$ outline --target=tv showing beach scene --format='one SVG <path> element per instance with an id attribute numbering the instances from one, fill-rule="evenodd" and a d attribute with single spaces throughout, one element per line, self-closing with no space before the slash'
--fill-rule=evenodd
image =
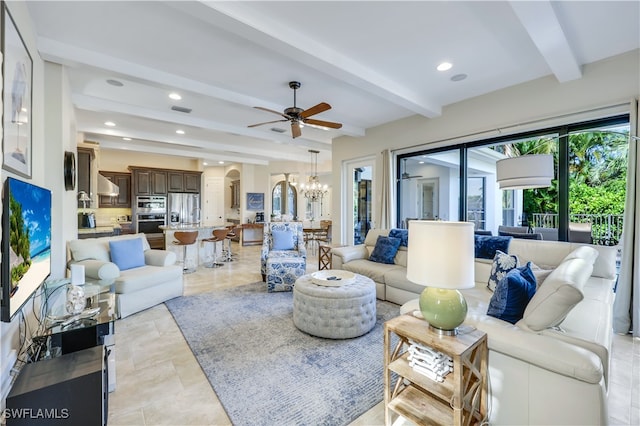
<path id="1" fill-rule="evenodd" d="M 9 321 L 30 298 L 51 273 L 51 191 L 47 189 L 13 178 L 8 178 L 5 182 L 3 196 L 2 235 L 2 315 L 2 321 Z"/>

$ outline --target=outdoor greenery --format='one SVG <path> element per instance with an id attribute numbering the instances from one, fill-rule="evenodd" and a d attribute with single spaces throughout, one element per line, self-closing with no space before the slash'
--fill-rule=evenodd
<path id="1" fill-rule="evenodd" d="M 11 194 L 10 199 L 10 222 L 9 237 L 11 250 L 22 259 L 22 263 L 11 268 L 11 280 L 12 288 L 15 288 L 20 280 L 27 272 L 31 265 L 30 248 L 29 231 L 24 222 L 21 205 Z"/>
<path id="2" fill-rule="evenodd" d="M 622 214 L 624 210 L 628 147 L 628 132 L 594 131 L 573 134 L 569 135 L 569 206 L 570 214 Z M 527 213 L 558 213 L 558 181 L 553 179 L 551 187 L 525 190 L 523 210 Z M 558 161 L 558 137 L 545 137 L 509 144 L 502 151 L 509 155 L 542 154 L 553 154 L 556 170 Z"/>

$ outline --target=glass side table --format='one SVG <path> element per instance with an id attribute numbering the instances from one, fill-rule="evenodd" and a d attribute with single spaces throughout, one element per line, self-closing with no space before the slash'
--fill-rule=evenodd
<path id="1" fill-rule="evenodd" d="M 86 300 L 86 307 L 82 312 L 76 315 L 66 313 L 66 296 L 67 286 L 71 283 L 67 278 L 44 283 L 47 300 L 54 298 L 54 303 L 49 307 L 44 323 L 44 331 L 41 336 L 47 338 L 46 351 L 46 357 L 55 357 L 104 344 L 109 380 L 109 392 L 115 390 L 115 340 L 114 336 L 116 315 L 115 310 L 115 280 L 87 281 L 82 287 L 84 291 Z"/>

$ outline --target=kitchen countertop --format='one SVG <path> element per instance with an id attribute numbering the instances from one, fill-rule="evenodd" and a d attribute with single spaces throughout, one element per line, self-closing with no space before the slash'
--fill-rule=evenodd
<path id="1" fill-rule="evenodd" d="M 116 224 L 117 225 L 101 226 L 97 226 L 94 228 L 78 228 L 78 234 L 90 234 L 109 233 L 113 233 L 115 229 L 116 230 L 120 230 L 121 229 L 120 225 Z"/>

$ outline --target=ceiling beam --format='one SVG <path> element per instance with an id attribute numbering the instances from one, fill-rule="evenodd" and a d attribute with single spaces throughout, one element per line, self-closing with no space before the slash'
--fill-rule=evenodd
<path id="1" fill-rule="evenodd" d="M 203 2 L 167 2 L 166 4 L 205 22 L 222 28 L 255 43 L 329 75 L 371 94 L 420 115 L 431 118 L 441 115 L 442 107 L 438 102 L 420 95 L 411 89 L 378 73 L 373 69 L 364 65 L 302 33 L 293 30 L 282 23 L 271 20 L 259 13 L 243 2 L 201 1 Z"/>
<path id="2" fill-rule="evenodd" d="M 254 157 L 247 157 L 230 154 L 219 154 L 181 148 L 177 148 L 153 146 L 150 144 L 140 143 L 132 147 L 132 142 L 118 141 L 109 138 L 104 135 L 98 135 L 87 132 L 85 134 L 87 139 L 98 143 L 101 148 L 128 151 L 151 153 L 182 157 L 198 159 L 215 162 L 220 161 L 241 163 L 259 165 L 268 165 L 269 161 L 258 159 Z"/>
<path id="3" fill-rule="evenodd" d="M 516 15 L 559 82 L 571 81 L 582 77 L 581 67 L 577 60 L 550 1 L 545 0 L 537 1 L 510 1 L 510 4 Z"/>
<path id="4" fill-rule="evenodd" d="M 189 156 L 194 155 L 199 158 L 204 155 L 226 156 L 233 155 L 240 156 L 248 160 L 244 162 L 251 162 L 250 159 L 258 157 L 266 162 L 270 160 L 306 161 L 307 157 L 306 153 L 299 149 L 294 150 L 278 149 L 266 147 L 261 148 L 249 147 L 243 144 L 230 144 L 214 143 L 186 138 L 173 139 L 162 134 L 143 132 L 137 132 L 135 136 L 128 132 L 121 132 L 116 129 L 109 129 L 107 133 L 103 128 L 78 125 L 77 131 L 87 134 L 102 135 L 108 140 L 114 138 L 131 137 L 132 141 L 122 141 L 123 145 L 134 151 L 151 152 L 156 148 L 163 149 L 167 146 L 176 146 L 178 150 L 191 150 Z"/>
<path id="5" fill-rule="evenodd" d="M 240 127 L 182 114 L 178 115 L 174 113 L 154 110 L 86 95 L 80 95 L 74 94 L 71 101 L 77 109 L 98 112 L 110 112 L 149 119 L 195 127 L 220 132 L 229 133 L 256 139 L 256 142 L 265 141 L 278 143 L 322 150 L 331 150 L 331 144 L 312 140 L 301 137 L 294 140 L 286 134 L 279 134 L 275 132 L 271 135 L 252 128 Z M 207 139 L 199 142 L 208 146 L 215 146 L 224 142 Z M 254 152 L 253 147 L 245 148 L 250 152 Z M 157 137 L 164 137 L 160 133 Z M 224 133 L 221 138 L 225 137 Z"/>
<path id="6" fill-rule="evenodd" d="M 139 80 L 163 85 L 169 88 L 178 88 L 194 93 L 253 108 L 256 104 L 273 110 L 284 110 L 284 107 L 265 100 L 246 95 L 152 68 L 64 43 L 44 37 L 38 37 L 38 51 L 43 59 L 71 67 L 76 67 L 80 64 L 105 70 L 115 73 L 132 77 Z M 219 126 L 210 130 L 235 133 L 266 140 L 277 140 L 285 135 L 271 134 L 240 126 L 231 126 L 211 121 L 211 125 Z M 365 135 L 365 129 L 348 123 L 343 123 L 343 127 L 337 133 L 356 137 Z"/>

